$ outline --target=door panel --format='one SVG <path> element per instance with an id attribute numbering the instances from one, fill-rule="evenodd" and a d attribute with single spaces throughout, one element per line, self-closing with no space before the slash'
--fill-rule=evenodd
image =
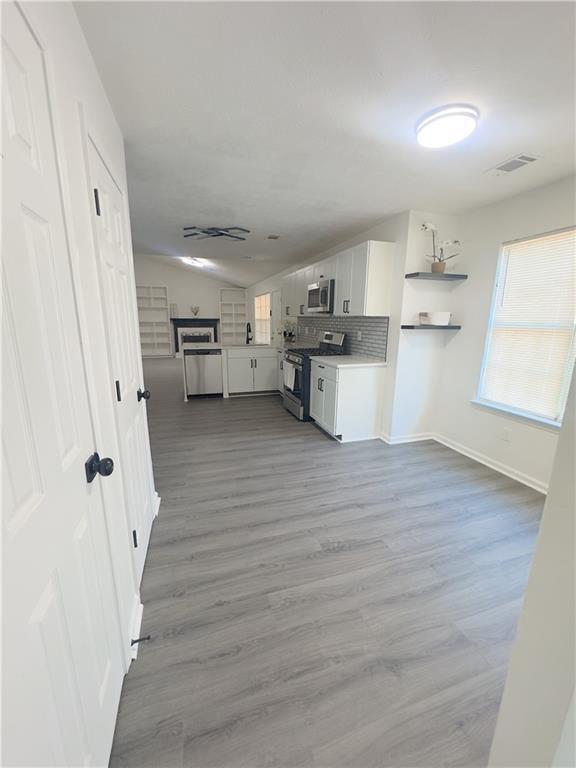
<path id="1" fill-rule="evenodd" d="M 321 425 L 323 422 L 323 407 L 324 403 L 323 398 L 323 394 L 319 388 L 319 376 L 312 371 L 310 379 L 310 405 L 309 412 L 311 417 Z"/>
<path id="2" fill-rule="evenodd" d="M 252 358 L 234 358 L 228 357 L 228 380 L 229 392 L 233 393 L 250 392 L 254 391 L 254 372 L 252 366 Z"/>
<path id="3" fill-rule="evenodd" d="M 138 401 L 137 391 L 142 385 L 140 363 L 135 353 L 139 346 L 136 318 L 135 286 L 127 246 L 127 226 L 123 196 L 90 136 L 88 142 L 88 158 L 92 190 L 90 194 L 95 196 L 93 208 L 93 221 L 102 297 L 105 307 L 105 321 L 112 376 L 109 392 L 116 398 L 115 407 L 117 433 L 121 454 L 124 493 L 132 530 L 136 532 L 137 547 L 132 548 L 137 584 L 141 580 L 152 523 L 157 509 L 148 436 L 146 425 L 146 409 L 145 400 Z M 120 401 L 116 397 L 116 380 L 120 394 Z M 122 328 L 125 332 L 117 334 L 117 328 Z"/>
<path id="4" fill-rule="evenodd" d="M 3 197 L 3 426 L 3 619 L 3 765 L 107 764 L 124 670 L 124 659 L 101 490 L 101 476 L 88 486 L 83 462 L 95 450 L 60 188 L 43 51 L 20 9 L 10 2 L 2 4 L 4 89 L 3 112 L 5 193 Z"/>
<path id="5" fill-rule="evenodd" d="M 352 274 L 353 256 L 352 251 L 348 250 L 338 254 L 337 258 L 335 288 L 334 315 L 338 316 L 342 316 L 346 314 L 345 308 L 348 306 L 344 303 L 350 300 Z"/>
<path id="6" fill-rule="evenodd" d="M 337 392 L 337 382 L 330 379 L 324 378 L 322 383 L 323 391 L 323 422 L 327 431 L 334 435 L 338 433 L 336 432 Z"/>
<path id="7" fill-rule="evenodd" d="M 256 357 L 254 372 L 254 391 L 261 391 L 275 390 L 277 388 L 278 370 L 278 363 L 276 357 Z"/>
<path id="8" fill-rule="evenodd" d="M 365 310 L 366 282 L 367 278 L 368 254 L 365 244 L 352 249 L 353 255 L 351 275 L 350 301 L 349 314 L 358 316 L 365 315 Z"/>

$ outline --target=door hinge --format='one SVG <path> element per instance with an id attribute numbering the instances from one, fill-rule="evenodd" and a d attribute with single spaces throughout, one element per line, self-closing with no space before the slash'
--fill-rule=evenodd
<path id="1" fill-rule="evenodd" d="M 119 380 L 116 380 L 115 383 L 117 400 L 120 401 L 121 401 L 121 393 L 120 384 Z"/>
<path id="2" fill-rule="evenodd" d="M 101 216 L 100 202 L 99 199 L 99 193 L 97 188 L 94 188 L 94 195 L 96 214 L 97 216 Z"/>
<path id="3" fill-rule="evenodd" d="M 135 548 L 139 548 L 138 547 L 137 530 L 133 530 L 132 535 L 133 533 L 133 543 Z"/>

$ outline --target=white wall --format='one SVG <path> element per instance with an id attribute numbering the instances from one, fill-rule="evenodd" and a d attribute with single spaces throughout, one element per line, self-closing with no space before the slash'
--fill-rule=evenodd
<path id="1" fill-rule="evenodd" d="M 178 305 L 178 313 L 180 317 L 192 317 L 190 306 L 200 306 L 198 318 L 219 318 L 220 314 L 219 299 L 219 292 L 221 288 L 232 288 L 230 284 L 202 274 L 198 270 L 181 265 L 164 263 L 159 258 L 147 255 L 136 254 L 134 260 L 135 273 L 137 285 L 151 285 L 166 286 L 168 290 L 168 301 Z"/>
<path id="2" fill-rule="evenodd" d="M 489 761 L 490 766 L 528 768 L 554 765 L 554 759 L 563 759 L 571 750 L 562 741 L 574 733 L 573 724 L 567 720 L 574 691 L 575 671 L 575 575 L 576 493 L 574 469 L 576 465 L 576 380 L 573 376 L 564 423 L 559 437 L 558 448 L 521 615 Z"/>
<path id="3" fill-rule="evenodd" d="M 436 395 L 445 347 L 454 335 L 452 331 L 432 331 L 402 330 L 392 321 L 390 339 L 397 344 L 397 356 L 392 413 L 383 426 L 383 433 L 388 441 L 397 442 L 419 436 L 428 438 L 432 429 L 432 416 L 436 407 Z M 430 260 L 426 258 L 432 251 L 431 234 L 421 230 L 423 222 L 433 222 L 437 227 L 440 240 L 458 239 L 458 221 L 456 217 L 416 211 L 409 211 L 404 260 L 397 289 L 401 304 L 399 324 L 412 324 L 418 321 L 418 313 L 423 311 L 452 310 L 452 293 L 456 284 L 404 279 L 406 273 L 430 270 Z M 448 261 L 448 271 L 460 271 L 460 258 Z"/>
<path id="4" fill-rule="evenodd" d="M 574 178 L 560 181 L 471 212 L 459 217 L 462 259 L 459 265 L 470 277 L 452 291 L 454 314 L 464 327 L 447 341 L 443 357 L 441 374 L 432 412 L 431 431 L 438 433 L 450 444 L 459 447 L 539 489 L 545 490 L 550 476 L 558 435 L 558 430 L 472 404 L 471 400 L 475 397 L 479 378 L 500 247 L 503 242 L 569 226 L 575 224 Z M 509 436 L 509 442 L 504 442 L 505 430 Z"/>

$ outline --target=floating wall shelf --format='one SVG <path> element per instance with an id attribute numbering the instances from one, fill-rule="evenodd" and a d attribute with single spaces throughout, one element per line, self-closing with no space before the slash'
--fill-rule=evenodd
<path id="1" fill-rule="evenodd" d="M 459 281 L 466 280 L 469 276 L 465 274 L 447 273 L 419 272 L 414 272 L 405 274 L 406 279 L 434 280 L 441 281 Z"/>
<path id="2" fill-rule="evenodd" d="M 461 329 L 462 325 L 401 325 L 401 329 L 429 330 L 457 330 Z"/>

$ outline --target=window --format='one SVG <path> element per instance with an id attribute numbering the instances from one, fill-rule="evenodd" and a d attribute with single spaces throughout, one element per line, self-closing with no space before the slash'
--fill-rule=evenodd
<path id="1" fill-rule="evenodd" d="M 561 424 L 575 356 L 576 252 L 576 229 L 573 228 L 503 245 L 498 267 L 497 277 L 478 396 L 478 402 L 551 423 Z"/>
<path id="2" fill-rule="evenodd" d="M 255 343 L 269 344 L 271 339 L 271 294 L 267 293 L 255 297 Z"/>

